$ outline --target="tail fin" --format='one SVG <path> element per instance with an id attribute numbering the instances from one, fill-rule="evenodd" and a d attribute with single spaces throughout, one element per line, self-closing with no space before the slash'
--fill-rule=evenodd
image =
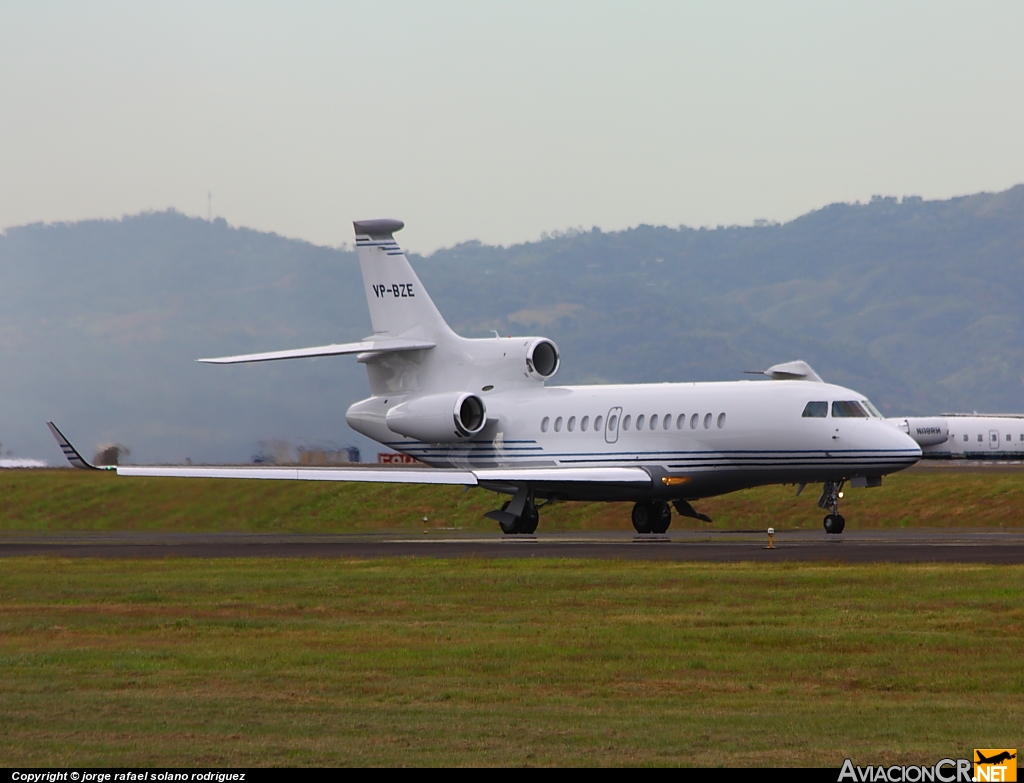
<path id="1" fill-rule="evenodd" d="M 374 333 L 394 337 L 414 337 L 439 341 L 455 336 L 437 309 L 392 234 L 405 226 L 401 221 L 388 219 L 354 221 L 356 246 Z"/>

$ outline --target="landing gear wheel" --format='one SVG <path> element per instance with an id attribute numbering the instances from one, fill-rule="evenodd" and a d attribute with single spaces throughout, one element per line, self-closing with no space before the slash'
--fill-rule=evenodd
<path id="1" fill-rule="evenodd" d="M 655 501 L 653 504 L 654 516 L 654 520 L 650 531 L 657 534 L 665 534 L 671 523 L 671 509 L 667 502 L 661 501 Z"/>
<path id="2" fill-rule="evenodd" d="M 843 516 L 838 514 L 829 514 L 825 516 L 823 522 L 826 534 L 841 534 L 845 527 L 845 520 Z"/>
<path id="3" fill-rule="evenodd" d="M 823 524 L 827 534 L 841 534 L 845 527 L 845 518 L 838 513 L 839 501 L 844 480 L 838 482 L 826 482 L 823 487 L 822 495 L 818 503 L 819 507 L 830 512 L 824 517 Z"/>
<path id="4" fill-rule="evenodd" d="M 634 506 L 631 516 L 632 523 L 637 533 L 644 534 L 648 534 L 654 532 L 654 526 L 658 517 L 653 503 L 649 502 L 637 502 Z"/>
<path id="5" fill-rule="evenodd" d="M 522 515 L 509 522 L 501 521 L 499 524 L 503 533 L 508 534 L 532 534 L 536 531 L 539 521 L 539 514 L 536 507 L 527 505 L 524 509 Z M 511 501 L 506 501 L 501 508 L 502 511 L 506 511 Z"/>
<path id="6" fill-rule="evenodd" d="M 537 528 L 539 521 L 539 512 L 535 507 L 527 506 L 524 510 L 523 514 L 519 518 L 519 533 L 524 534 L 534 534 Z"/>
<path id="7" fill-rule="evenodd" d="M 519 532 L 519 516 L 510 522 L 500 521 L 499 524 L 501 529 L 504 534 L 515 534 Z M 506 500 L 501 507 L 501 511 L 506 511 L 511 502 Z"/>

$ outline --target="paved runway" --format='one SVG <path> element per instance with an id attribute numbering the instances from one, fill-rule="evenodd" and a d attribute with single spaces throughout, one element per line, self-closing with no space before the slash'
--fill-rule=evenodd
<path id="1" fill-rule="evenodd" d="M 782 531 L 775 536 L 775 549 L 767 549 L 767 536 L 761 531 L 674 531 L 664 536 L 643 536 L 622 532 L 580 533 L 539 533 L 535 536 L 509 536 L 434 530 L 427 534 L 402 532 L 398 533 L 327 535 L 224 533 L 194 534 L 142 533 L 0 534 L 0 557 L 43 555 L 64 557 L 131 558 L 319 557 L 324 558 L 435 557 L 440 558 L 475 557 L 612 558 L 617 559 L 728 562 L 750 561 L 949 562 L 1024 563 L 1024 528 L 1016 529 L 934 529 L 854 530 L 832 537 L 816 530 Z"/>

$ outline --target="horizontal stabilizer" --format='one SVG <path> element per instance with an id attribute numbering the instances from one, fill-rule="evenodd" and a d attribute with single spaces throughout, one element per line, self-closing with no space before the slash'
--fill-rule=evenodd
<path id="1" fill-rule="evenodd" d="M 335 344 L 298 349 L 211 358 L 198 359 L 199 362 L 214 364 L 229 364 L 272 361 L 288 359 L 317 357 L 376 352 L 390 352 L 419 350 L 433 348 L 436 343 L 393 338 L 383 338 L 363 341 L 355 343 Z"/>

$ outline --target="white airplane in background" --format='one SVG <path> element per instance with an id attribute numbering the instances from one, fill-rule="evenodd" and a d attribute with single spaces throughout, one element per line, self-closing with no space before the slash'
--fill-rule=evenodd
<path id="1" fill-rule="evenodd" d="M 921 448 L 906 434 L 884 420 L 863 394 L 823 382 L 803 361 L 775 366 L 764 373 L 771 381 L 570 386 L 547 386 L 559 367 L 559 351 L 551 340 L 541 337 L 466 339 L 455 334 L 445 322 L 392 235 L 405 225 L 397 220 L 355 221 L 356 245 L 374 333 L 362 342 L 199 360 L 217 365 L 351 354 L 367 367 L 372 396 L 349 407 L 345 419 L 353 429 L 394 450 L 416 457 L 428 467 L 384 468 L 296 468 L 158 466 L 117 466 L 118 475 L 396 482 L 480 486 L 512 497 L 490 514 L 507 534 L 535 532 L 539 507 L 556 500 L 633 501 L 632 523 L 639 533 L 665 533 L 671 521 L 671 506 L 681 515 L 711 521 L 692 507 L 690 501 L 766 484 L 824 484 L 819 505 L 828 512 L 823 521 L 827 533 L 841 533 L 846 522 L 837 509 L 843 485 L 879 486 L 883 475 L 909 467 L 921 457 Z M 51 429 L 73 466 L 91 467 L 51 423 Z"/>
<path id="2" fill-rule="evenodd" d="M 1024 460 L 1024 414 L 976 414 L 950 413 L 935 417 L 905 417 L 888 419 L 921 445 L 924 459 L 1012 460 Z"/>

